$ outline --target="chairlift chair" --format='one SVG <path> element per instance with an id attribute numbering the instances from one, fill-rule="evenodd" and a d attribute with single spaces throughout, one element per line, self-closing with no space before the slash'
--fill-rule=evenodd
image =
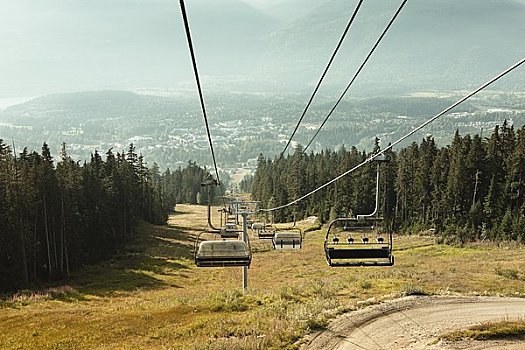
<path id="1" fill-rule="evenodd" d="M 272 242 L 274 250 L 297 250 L 301 249 L 302 245 L 302 231 L 298 228 L 289 228 L 284 231 L 275 231 L 275 233 Z"/>
<path id="2" fill-rule="evenodd" d="M 198 237 L 195 243 L 194 252 L 194 256 L 195 264 L 199 267 L 223 267 L 246 266 L 250 265 L 252 258 L 252 254 L 249 243 L 238 239 L 232 240 L 210 240 L 200 241 L 200 237 L 204 232 L 198 235 Z"/>
<path id="3" fill-rule="evenodd" d="M 392 253 L 393 240 L 391 231 L 387 233 L 388 238 L 387 240 L 381 235 L 381 231 L 376 228 L 379 223 L 383 223 L 383 219 L 378 217 L 379 207 L 379 199 L 380 163 L 388 160 L 383 153 L 376 155 L 373 161 L 377 163 L 376 179 L 375 208 L 372 213 L 360 215 L 354 218 L 339 218 L 332 221 L 329 225 L 324 244 L 325 255 L 329 266 L 392 266 L 394 263 L 394 257 Z M 339 239 L 337 232 L 337 225 L 342 226 L 342 231 L 348 231 L 346 240 Z M 375 240 L 371 240 L 366 234 L 374 231 L 379 235 Z M 352 236 L 352 233 L 362 235 L 360 240 Z"/>
<path id="4" fill-rule="evenodd" d="M 259 239 L 268 239 L 272 240 L 274 237 L 276 233 L 275 229 L 259 229 L 256 231 Z"/>
<path id="5" fill-rule="evenodd" d="M 329 266 L 333 267 L 342 266 L 392 266 L 394 263 L 394 257 L 392 253 L 392 232 L 386 234 L 387 238 L 386 240 L 380 230 L 376 232 L 378 235 L 374 241 L 366 236 L 366 232 L 372 232 L 377 229 L 377 224 L 384 220 L 380 218 L 367 217 L 360 220 L 356 218 L 339 218 L 332 221 L 329 226 L 325 239 L 324 246 L 326 258 Z M 340 230 L 340 234 L 347 234 L 346 240 L 340 239 L 337 234 L 337 227 L 340 222 L 344 224 L 344 230 Z M 353 235 L 362 234 L 361 239 L 356 239 Z M 349 233 L 342 233 L 347 230 Z"/>
<path id="6" fill-rule="evenodd" d="M 262 222 L 254 222 L 253 224 L 252 222 L 251 229 L 254 231 L 260 230 L 265 228 L 266 224 Z"/>
<path id="7" fill-rule="evenodd" d="M 251 227 L 253 231 L 257 233 L 259 239 L 273 239 L 275 235 L 275 230 L 271 224 L 267 224 L 263 222 L 254 222 Z"/>
<path id="8" fill-rule="evenodd" d="M 220 233 L 219 233 L 222 239 L 234 238 L 238 239 L 240 231 L 237 230 L 237 228 L 228 228 L 228 226 L 226 226 L 220 228 Z"/>
<path id="9" fill-rule="evenodd" d="M 236 225 L 232 223 L 227 223 L 222 228 L 221 226 L 219 235 L 220 233 L 221 238 L 225 239 L 230 238 L 238 238 L 239 236 L 240 231 L 238 229 L 237 225 Z"/>

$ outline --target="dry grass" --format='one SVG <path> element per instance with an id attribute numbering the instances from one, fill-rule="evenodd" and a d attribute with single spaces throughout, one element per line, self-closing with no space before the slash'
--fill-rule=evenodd
<path id="1" fill-rule="evenodd" d="M 482 340 L 513 339 L 521 339 L 525 338 L 525 321 L 521 320 L 512 321 L 504 320 L 505 321 L 493 322 L 487 322 L 470 327 L 464 330 L 457 330 L 440 336 L 440 339 L 451 341 L 460 341 L 465 339 Z"/>
<path id="2" fill-rule="evenodd" d="M 195 237 L 205 225 L 205 207 L 177 205 L 178 213 L 171 217 L 169 226 L 141 225 L 139 237 L 129 249 L 110 261 L 82 270 L 63 285 L 39 291 L 25 291 L 0 300 L 0 349 L 295 349 L 303 334 L 325 327 L 329 319 L 340 313 L 388 298 L 404 295 L 452 293 L 525 296 L 525 288 L 521 274 L 512 271 L 524 271 L 523 251 L 520 247 L 504 248 L 488 245 L 480 245 L 461 248 L 434 244 L 431 237 L 396 237 L 396 265 L 391 268 L 328 268 L 322 248 L 325 230 L 308 232 L 301 252 L 275 252 L 268 241 L 257 241 L 256 236 L 251 237 L 255 253 L 249 272 L 249 292 L 241 293 L 241 268 L 196 268 L 193 263 L 192 249 Z"/>

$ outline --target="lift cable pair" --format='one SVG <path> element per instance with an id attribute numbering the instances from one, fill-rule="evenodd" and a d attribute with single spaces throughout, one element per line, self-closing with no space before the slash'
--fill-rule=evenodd
<path id="1" fill-rule="evenodd" d="M 293 131 L 285 147 L 281 153 L 279 159 L 281 159 L 288 148 L 303 119 L 313 100 L 330 67 L 350 28 L 364 0 L 360 0 L 355 9 L 334 51 L 317 84 L 314 90 Z"/>
<path id="2" fill-rule="evenodd" d="M 449 112 L 453 109 L 495 82 L 520 66 L 525 62 L 525 58 L 523 58 L 471 92 L 423 123 L 406 134 L 380 151 L 372 155 L 364 161 L 324 184 L 302 196 L 286 204 L 271 208 L 259 210 L 265 212 L 270 212 L 286 208 L 299 202 L 319 191 L 323 189 L 347 175 L 355 171 L 376 158 L 383 155 L 387 151 L 391 149 L 398 144 L 426 126 Z"/>
<path id="3" fill-rule="evenodd" d="M 224 199 L 222 195 L 222 188 L 219 176 L 218 168 L 214 151 L 208 119 L 206 111 L 204 99 L 200 82 L 197 64 L 192 41 L 189 24 L 186 11 L 184 0 L 180 0 L 180 7 L 183 20 L 184 26 L 192 63 L 194 73 L 199 96 L 200 103 L 202 112 L 204 119 L 207 135 L 208 141 L 210 148 L 213 163 L 217 182 L 216 183 L 221 189 L 221 196 L 223 199 L 223 206 L 226 206 Z"/>
<path id="4" fill-rule="evenodd" d="M 335 104 L 325 118 L 319 127 L 314 135 L 310 140 L 303 150 L 304 153 L 307 150 L 319 133 L 348 91 L 376 49 L 400 13 L 407 1 L 408 0 L 404 0 L 401 4 L 392 18 L 368 54 L 341 95 Z"/>
<path id="5" fill-rule="evenodd" d="M 408 0 L 404 0 L 401 4 L 376 42 L 359 68 L 356 72 L 353 77 L 336 103 L 322 123 L 318 128 L 315 134 L 308 144 L 303 150 L 304 153 L 308 148 L 315 138 L 328 119 L 334 111 L 358 76 L 375 50 L 386 34 L 401 11 Z M 292 140 L 299 126 L 302 121 L 305 114 L 326 73 L 346 33 L 346 30 L 345 32 L 339 43 L 339 44 L 323 74 L 307 106 L 297 124 L 293 132 L 288 141 L 287 145 L 281 153 L 279 159 L 281 159 Z M 361 4 L 359 3 L 354 16 L 354 18 Z M 351 23 L 351 21 L 347 27 L 347 31 L 348 29 Z"/>

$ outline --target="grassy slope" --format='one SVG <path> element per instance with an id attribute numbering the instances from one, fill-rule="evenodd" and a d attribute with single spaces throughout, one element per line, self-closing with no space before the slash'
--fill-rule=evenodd
<path id="1" fill-rule="evenodd" d="M 453 331 L 440 336 L 440 339 L 451 341 L 460 341 L 464 339 L 485 340 L 508 339 L 525 339 L 525 321 L 521 320 L 510 321 L 504 320 L 505 321 L 488 322 L 472 326 L 466 329 Z"/>
<path id="2" fill-rule="evenodd" d="M 409 293 L 449 293 L 525 295 L 524 277 L 521 273 L 525 267 L 522 248 L 498 248 L 494 246 L 480 246 L 461 248 L 433 244 L 429 237 L 399 237 L 396 241 L 396 265 L 392 268 L 328 268 L 322 248 L 324 233 L 320 231 L 308 233 L 302 252 L 283 253 L 271 251 L 269 242 L 259 242 L 252 238 L 255 255 L 249 271 L 249 293 L 240 293 L 241 268 L 197 269 L 192 262 L 193 241 L 200 227 L 204 227 L 205 208 L 179 205 L 177 214 L 171 217 L 169 227 L 142 225 L 136 242 L 124 253 L 108 262 L 87 268 L 75 275 L 66 285 L 37 292 L 29 292 L 7 297 L 0 301 L 0 349 L 72 349 L 87 348 L 110 349 L 243 349 L 294 348 L 302 335 L 311 330 L 323 327 L 329 318 L 368 303 Z"/>

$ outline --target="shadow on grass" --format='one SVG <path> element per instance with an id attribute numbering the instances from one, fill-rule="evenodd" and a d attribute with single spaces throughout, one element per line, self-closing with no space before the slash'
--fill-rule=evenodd
<path id="1" fill-rule="evenodd" d="M 142 290 L 147 290 L 159 288 L 163 286 L 168 286 L 164 281 L 140 271 L 136 271 L 129 269 L 117 269 L 111 268 L 98 268 L 99 275 L 95 277 L 94 275 L 97 271 L 90 271 L 89 276 L 85 277 L 78 281 L 77 290 L 84 295 L 108 296 Z M 168 285 L 173 287 L 177 287 L 177 285 Z"/>
<path id="2" fill-rule="evenodd" d="M 185 233 L 173 226 L 161 226 L 142 223 L 137 227 L 134 239 L 129 244 L 113 257 L 105 261 L 92 265 L 83 267 L 73 272 L 69 280 L 54 281 L 29 289 L 0 295 L 0 308 L 22 306 L 34 302 L 52 300 L 71 302 L 87 300 L 89 295 L 106 296 L 136 291 L 168 287 L 181 288 L 176 282 L 188 276 L 180 271 L 188 271 L 193 265 L 193 255 L 194 243 L 197 235 Z"/>
<path id="3" fill-rule="evenodd" d="M 178 226 L 170 225 L 172 228 L 184 231 L 186 231 L 201 232 L 205 230 L 205 227 L 200 226 L 196 227 L 198 226 L 193 227 L 183 226 L 176 225 Z"/>
<path id="4" fill-rule="evenodd" d="M 43 288 L 38 290 L 25 289 L 13 293 L 0 296 L 0 308 L 17 308 L 37 302 L 54 300 L 66 302 L 74 302 L 87 300 L 84 295 L 74 288 L 68 285 L 61 285 L 59 286 Z"/>
<path id="5" fill-rule="evenodd" d="M 164 226 L 156 226 L 144 223 L 138 227 L 136 236 L 132 243 L 120 253 L 109 260 L 99 264 L 87 267 L 75 274 L 71 282 L 75 284 L 81 293 L 99 296 L 108 296 L 114 294 L 167 287 L 181 287 L 174 280 L 174 275 L 178 279 L 186 277 L 180 271 L 187 270 L 193 265 L 193 250 L 195 237 L 183 233 L 174 227 Z"/>

